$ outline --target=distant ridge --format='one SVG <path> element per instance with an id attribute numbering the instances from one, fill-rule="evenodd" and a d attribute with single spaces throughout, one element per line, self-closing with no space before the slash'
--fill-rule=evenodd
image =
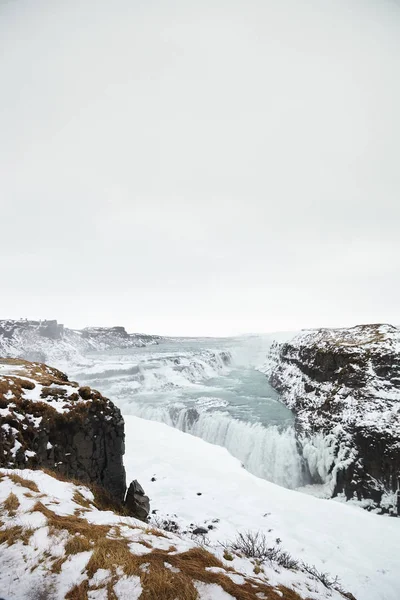
<path id="1" fill-rule="evenodd" d="M 132 348 L 158 344 L 160 336 L 132 333 L 128 333 L 123 326 L 107 327 L 88 327 L 81 330 L 70 329 L 61 324 L 56 320 L 8 320 L 0 320 L 0 356 L 54 363 L 58 364 L 62 361 L 76 360 L 87 352 Z"/>

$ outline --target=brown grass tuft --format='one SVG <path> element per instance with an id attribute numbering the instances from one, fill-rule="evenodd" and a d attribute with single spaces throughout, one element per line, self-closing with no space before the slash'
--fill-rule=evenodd
<path id="1" fill-rule="evenodd" d="M 142 575 L 141 582 L 143 589 L 141 596 L 141 600 L 198 600 L 199 596 L 191 578 L 185 574 L 172 572 L 171 570 L 158 564 L 151 566 L 149 570 Z"/>
<path id="2" fill-rule="evenodd" d="M 55 513 L 39 501 L 34 506 L 31 512 L 41 512 L 47 519 L 49 527 L 54 530 L 65 530 L 72 535 L 79 534 L 85 536 L 94 541 L 105 536 L 109 533 L 111 526 L 105 525 L 94 525 L 83 519 L 74 515 L 61 516 Z"/>
<path id="3" fill-rule="evenodd" d="M 76 585 L 66 594 L 65 599 L 66 600 L 88 600 L 88 582 L 89 581 L 85 580 L 81 583 L 82 584 Z"/>
<path id="4" fill-rule="evenodd" d="M 3 506 L 5 510 L 9 513 L 10 516 L 14 516 L 16 512 L 20 505 L 20 503 L 16 495 L 15 495 L 12 491 L 3 503 Z"/>
<path id="5" fill-rule="evenodd" d="M 161 531 L 157 529 L 153 528 L 145 528 L 145 530 L 144 530 L 146 534 L 155 536 L 156 537 L 161 537 L 167 539 L 169 538 Z"/>
<path id="6" fill-rule="evenodd" d="M 26 488 L 27 488 L 33 492 L 37 492 L 38 493 L 40 491 L 37 485 L 34 481 L 24 478 L 16 474 L 12 473 L 13 474 L 8 474 L 9 479 L 11 479 L 14 483 Z"/>
<path id="7" fill-rule="evenodd" d="M 14 526 L 4 529 L 0 530 L 0 545 L 6 543 L 9 547 L 18 541 L 22 541 L 23 545 L 28 545 L 30 538 L 34 532 L 34 530 L 30 528 L 24 528 L 21 526 Z"/>
<path id="8" fill-rule="evenodd" d="M 75 535 L 69 539 L 65 546 L 65 552 L 67 556 L 72 555 L 91 550 L 93 546 L 88 538 L 84 536 L 79 535 Z"/>
<path id="9" fill-rule="evenodd" d="M 61 572 L 62 566 L 66 560 L 66 557 L 65 556 L 59 557 L 54 560 L 49 571 L 55 574 L 59 574 Z"/>
<path id="10" fill-rule="evenodd" d="M 83 507 L 89 509 L 93 507 L 93 504 L 87 499 L 77 490 L 75 490 L 74 493 L 73 497 L 73 501 Z"/>
<path id="11" fill-rule="evenodd" d="M 119 566 L 128 577 L 139 573 L 139 568 L 149 554 L 142 556 L 133 555 L 129 549 L 129 544 L 127 540 L 122 538 L 118 539 L 113 539 L 104 537 L 97 542 L 91 557 L 87 565 L 87 571 L 89 578 L 93 577 L 97 570 L 102 569 L 108 570 L 114 574 Z"/>
<path id="12" fill-rule="evenodd" d="M 93 508 L 93 506 L 99 510 L 106 511 L 111 511 L 120 516 L 131 516 L 125 506 L 120 502 L 114 498 L 102 487 L 94 483 L 77 480 L 70 477 L 58 471 L 52 469 L 40 467 L 41 470 L 50 476 L 62 482 L 72 483 L 77 486 L 83 486 L 89 489 L 92 493 L 94 497 L 93 503 L 87 500 L 82 496 L 84 502 L 88 503 L 88 508 Z M 75 501 L 83 506 L 82 502 Z M 77 491 L 78 494 L 81 493 Z"/>
<path id="13" fill-rule="evenodd" d="M 137 540 L 137 544 L 138 543 L 149 549 L 152 548 L 152 545 L 148 542 L 144 540 Z"/>

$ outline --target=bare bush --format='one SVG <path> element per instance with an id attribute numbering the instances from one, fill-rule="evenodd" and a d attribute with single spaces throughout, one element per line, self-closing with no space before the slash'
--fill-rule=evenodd
<path id="1" fill-rule="evenodd" d="M 268 541 L 264 533 L 259 531 L 255 532 L 247 531 L 243 533 L 239 533 L 237 537 L 233 541 L 228 543 L 224 547 L 247 557 L 256 559 L 262 561 L 268 558 L 270 549 L 269 546 Z"/>
<path id="2" fill-rule="evenodd" d="M 171 519 L 164 519 L 158 516 L 151 516 L 150 524 L 158 528 L 167 532 L 177 534 L 181 533 L 180 527 L 178 523 Z"/>
<path id="3" fill-rule="evenodd" d="M 301 565 L 301 570 L 309 574 L 315 578 L 319 581 L 328 589 L 333 589 L 343 594 L 344 590 L 338 577 L 337 576 L 333 578 L 327 573 L 318 571 L 318 569 L 313 565 L 309 565 L 303 562 Z"/>
<path id="4" fill-rule="evenodd" d="M 295 559 L 291 554 L 284 550 L 278 545 L 270 545 L 264 532 L 259 531 L 255 532 L 247 531 L 243 533 L 239 533 L 234 541 L 221 544 L 226 554 L 231 558 L 232 553 L 254 559 L 259 563 L 267 561 L 288 569 L 300 571 L 307 573 L 324 585 L 327 589 L 336 591 L 349 598 L 353 598 L 351 594 L 345 592 L 338 577 L 332 577 L 327 573 L 321 572 L 314 566 Z M 276 544 L 280 544 L 281 540 L 277 537 Z"/>
<path id="5" fill-rule="evenodd" d="M 299 569 L 299 562 L 292 557 L 289 553 L 276 546 L 270 546 L 267 538 L 264 533 L 259 531 L 255 532 L 248 531 L 243 533 L 239 533 L 235 540 L 224 545 L 225 550 L 234 552 L 247 557 L 255 559 L 262 562 L 265 561 L 274 562 L 283 567 L 290 569 Z"/>

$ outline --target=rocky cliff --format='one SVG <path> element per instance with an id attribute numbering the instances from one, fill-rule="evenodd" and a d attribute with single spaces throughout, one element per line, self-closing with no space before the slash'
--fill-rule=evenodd
<path id="1" fill-rule="evenodd" d="M 66 477 L 100 485 L 121 503 L 124 499 L 126 484 L 123 462 L 124 446 L 124 422 L 119 410 L 113 403 L 96 391 L 69 381 L 66 375 L 41 363 L 32 363 L 17 359 L 0 359 L 0 467 L 31 468 L 43 467 L 56 470 Z"/>
<path id="2" fill-rule="evenodd" d="M 90 387 L 80 387 L 77 383 L 69 381 L 67 376 L 58 370 L 42 364 L 16 359 L 2 358 L 0 362 L 0 467 L 23 469 L 28 468 L 46 468 L 65 478 L 95 485 L 100 498 L 105 492 L 111 504 L 144 521 L 150 510 L 149 500 L 138 482 L 133 481 L 126 496 L 126 481 L 123 457 L 125 450 L 124 439 L 124 421 L 119 410 L 112 402 Z"/>
<path id="3" fill-rule="evenodd" d="M 344 494 L 347 499 L 356 498 L 363 501 L 368 508 L 400 515 L 399 483 L 400 473 L 400 329 L 389 325 L 364 325 L 348 329 L 323 329 L 301 333 L 288 343 L 273 345 L 265 368 L 271 384 L 281 393 L 283 401 L 295 412 L 298 439 L 308 466 L 312 483 L 326 483 L 332 495 Z"/>
<path id="4" fill-rule="evenodd" d="M 142 334 L 130 334 L 122 327 L 100 327 L 86 328 L 82 330 L 75 330 L 64 327 L 55 320 L 48 321 L 8 320 L 0 320 L 0 355 L 10 357 L 16 357 L 53 364 L 59 364 L 63 361 L 79 361 L 84 354 L 88 352 L 130 348 L 158 343 L 161 337 Z"/>

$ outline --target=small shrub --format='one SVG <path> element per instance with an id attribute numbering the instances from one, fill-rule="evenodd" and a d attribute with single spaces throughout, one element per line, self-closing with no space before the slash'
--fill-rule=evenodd
<path id="1" fill-rule="evenodd" d="M 151 520 L 151 524 L 155 525 L 158 529 L 161 529 L 167 532 L 177 534 L 181 533 L 179 524 L 175 521 L 171 519 L 163 519 L 157 516 L 153 516 Z"/>
<path id="2" fill-rule="evenodd" d="M 235 540 L 228 544 L 228 548 L 245 556 L 263 561 L 269 556 L 270 550 L 267 539 L 264 533 L 260 532 L 261 531 L 255 532 L 248 531 L 243 533 L 239 533 Z"/>
<path id="3" fill-rule="evenodd" d="M 343 594 L 344 592 L 338 577 L 333 578 L 328 574 L 324 572 L 320 572 L 314 565 L 309 565 L 305 563 L 301 563 L 301 570 L 311 575 L 319 581 L 328 589 L 333 589 Z"/>
<path id="4" fill-rule="evenodd" d="M 268 561 L 276 563 L 282 567 L 295 570 L 299 568 L 299 562 L 288 553 L 277 546 L 270 546 L 267 538 L 264 533 L 259 531 L 255 532 L 248 531 L 244 533 L 240 533 L 234 541 L 224 545 L 225 551 L 231 550 L 249 558 L 255 559 L 260 562 Z"/>

